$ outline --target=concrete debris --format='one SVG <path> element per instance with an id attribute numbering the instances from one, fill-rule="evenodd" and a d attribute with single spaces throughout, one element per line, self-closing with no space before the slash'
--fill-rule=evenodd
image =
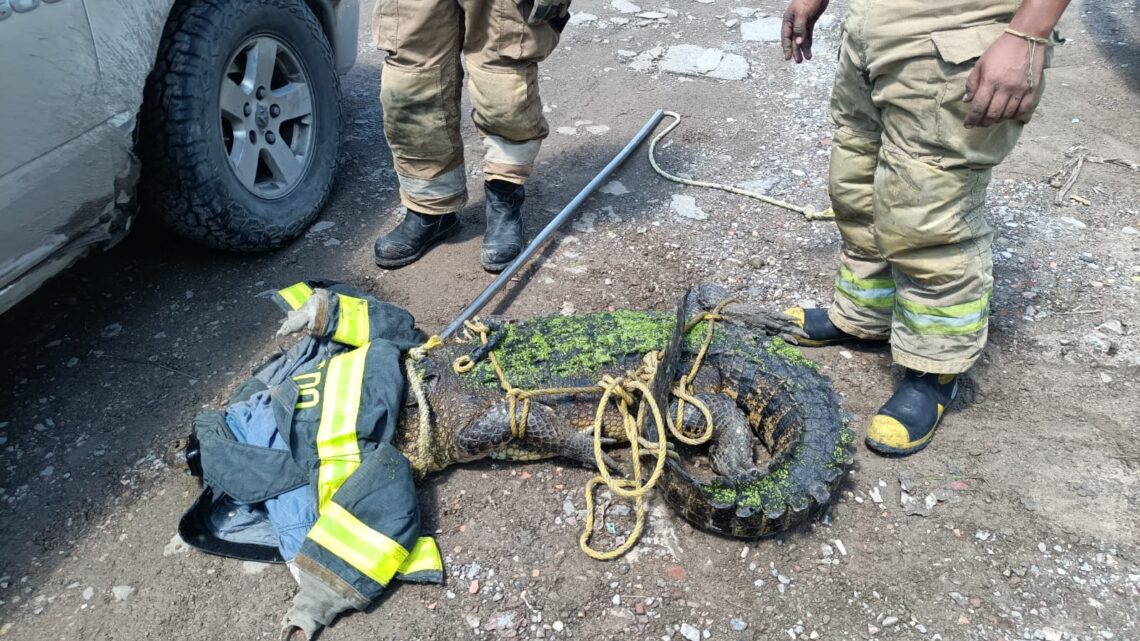
<path id="1" fill-rule="evenodd" d="M 115 602 L 121 602 L 127 600 L 136 593 L 136 588 L 128 585 L 118 585 L 113 587 L 112 588 L 112 594 Z"/>
<path id="2" fill-rule="evenodd" d="M 681 75 L 700 76 L 728 80 L 741 80 L 747 77 L 750 67 L 744 58 L 736 54 L 726 53 L 720 49 L 699 47 L 695 45 L 684 44 L 670 47 L 660 62 L 660 70 Z"/>
<path id="3" fill-rule="evenodd" d="M 750 22 L 740 24 L 741 35 L 744 41 L 767 42 L 779 42 L 781 38 L 782 22 L 781 18 L 770 16 L 766 16 Z"/>
<path id="4" fill-rule="evenodd" d="M 695 198 L 692 196 L 681 194 L 676 194 L 672 196 L 671 208 L 673 212 L 682 217 L 697 220 L 703 220 L 707 218 L 707 214 L 702 209 L 696 205 Z"/>
<path id="5" fill-rule="evenodd" d="M 574 12 L 571 16 L 568 22 L 568 26 L 574 26 L 598 21 L 598 16 L 596 15 L 584 12 Z"/>
<path id="6" fill-rule="evenodd" d="M 611 5 L 614 9 L 624 14 L 635 14 L 640 12 L 641 8 L 628 0 L 612 0 Z"/>

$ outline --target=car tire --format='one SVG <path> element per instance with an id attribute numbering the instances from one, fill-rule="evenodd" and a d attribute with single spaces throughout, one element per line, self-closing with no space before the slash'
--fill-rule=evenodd
<path id="1" fill-rule="evenodd" d="M 153 212 L 178 234 L 211 247 L 239 251 L 272 250 L 299 236 L 318 214 L 330 195 L 336 169 L 341 124 L 340 87 L 332 49 L 317 18 L 302 0 L 193 0 L 176 4 L 167 23 L 140 115 L 139 152 L 143 162 L 140 198 L 145 212 Z"/>

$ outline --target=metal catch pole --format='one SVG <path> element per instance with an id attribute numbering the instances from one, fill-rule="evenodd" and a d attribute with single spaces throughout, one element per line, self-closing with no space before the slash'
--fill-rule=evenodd
<path id="1" fill-rule="evenodd" d="M 575 197 L 531 242 L 509 266 L 443 330 L 439 337 L 445 339 L 451 336 L 463 326 L 464 322 L 474 317 L 511 278 L 574 213 L 584 200 L 596 190 L 632 153 L 649 135 L 656 127 L 664 116 L 664 110 L 657 110 L 634 137 Z"/>

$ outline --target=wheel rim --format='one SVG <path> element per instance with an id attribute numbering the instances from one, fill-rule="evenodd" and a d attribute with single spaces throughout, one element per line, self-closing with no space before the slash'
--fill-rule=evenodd
<path id="1" fill-rule="evenodd" d="M 296 53 L 286 43 L 271 35 L 263 34 L 248 38 L 230 58 L 221 82 L 218 102 L 221 124 L 221 136 L 230 167 L 238 181 L 253 195 L 269 200 L 282 198 L 292 192 L 306 174 L 312 159 L 315 121 L 315 105 L 308 76 Z"/>

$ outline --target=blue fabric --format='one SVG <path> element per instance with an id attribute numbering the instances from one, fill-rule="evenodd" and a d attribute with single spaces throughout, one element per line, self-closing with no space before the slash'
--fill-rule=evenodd
<path id="1" fill-rule="evenodd" d="M 284 560 L 291 561 L 300 549 L 307 534 L 318 518 L 311 486 L 304 485 L 267 500 L 263 503 L 265 511 L 277 537 L 277 546 Z M 281 436 L 274 419 L 270 391 L 263 391 L 255 394 L 246 401 L 230 405 L 226 411 L 226 423 L 238 441 L 252 445 L 281 450 L 288 450 L 287 442 Z"/>

